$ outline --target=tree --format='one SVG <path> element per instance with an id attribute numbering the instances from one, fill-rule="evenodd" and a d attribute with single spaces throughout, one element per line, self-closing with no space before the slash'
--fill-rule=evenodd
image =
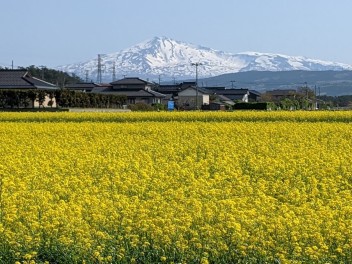
<path id="1" fill-rule="evenodd" d="M 293 100 L 292 100 L 288 98 L 285 98 L 280 101 L 280 105 L 281 109 L 286 110 L 294 110 L 295 106 Z"/>
<path id="2" fill-rule="evenodd" d="M 64 72 L 48 68 L 44 66 L 38 67 L 34 66 L 36 65 L 32 65 L 28 67 L 20 67 L 20 69 L 22 69 L 26 70 L 34 77 L 41 79 L 50 83 L 55 84 L 62 88 L 67 84 L 80 82 L 84 81 L 76 75 L 73 74 L 72 76 L 65 72 Z"/>
<path id="3" fill-rule="evenodd" d="M 46 96 L 46 91 L 42 90 L 39 90 L 37 94 L 37 98 L 36 100 L 38 101 L 39 105 L 39 107 L 44 107 L 43 104 L 45 102 Z"/>
<path id="4" fill-rule="evenodd" d="M 315 92 L 307 86 L 302 86 L 297 89 L 296 95 L 296 99 L 299 103 L 301 108 L 306 110 L 310 108 L 311 109 L 316 108 L 313 105 L 316 99 L 315 94 Z"/>

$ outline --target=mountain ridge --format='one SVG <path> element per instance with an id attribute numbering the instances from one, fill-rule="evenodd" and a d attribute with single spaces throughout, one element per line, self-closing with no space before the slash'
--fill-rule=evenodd
<path id="1" fill-rule="evenodd" d="M 114 64 L 115 66 L 116 79 L 120 79 L 120 76 L 136 76 L 152 80 L 158 79 L 162 76 L 163 79 L 185 79 L 194 78 L 196 70 L 192 63 L 199 63 L 198 70 L 199 77 L 211 77 L 229 73 L 252 71 L 287 71 L 298 70 L 317 71 L 334 70 L 338 71 L 345 70 L 352 70 L 352 65 L 340 63 L 307 58 L 302 56 L 291 56 L 271 53 L 249 52 L 244 52 L 233 54 L 197 45 L 175 40 L 165 37 L 155 37 L 120 51 L 101 55 L 102 73 L 102 77 L 104 81 L 112 81 Z M 89 80 L 96 81 L 98 74 L 98 59 L 96 58 L 83 62 L 55 67 L 56 69 L 76 75 L 84 79 L 88 73 Z"/>
<path id="2" fill-rule="evenodd" d="M 346 95 L 352 95 L 352 71 L 335 71 L 331 70 L 327 71 L 312 71 L 297 70 L 293 71 L 282 71 L 278 72 L 268 71 L 250 71 L 226 74 L 208 78 L 199 79 L 199 86 L 210 87 L 241 88 L 245 88 L 258 91 L 259 92 L 264 92 L 268 90 L 281 89 L 295 89 L 306 86 L 315 91 L 321 95 L 337 96 Z"/>

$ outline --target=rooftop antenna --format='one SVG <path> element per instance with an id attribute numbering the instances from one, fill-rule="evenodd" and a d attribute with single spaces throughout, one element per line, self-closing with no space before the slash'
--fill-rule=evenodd
<path id="1" fill-rule="evenodd" d="M 102 83 L 102 69 L 101 58 L 101 54 L 98 54 L 98 66 L 97 79 L 97 83 Z"/>

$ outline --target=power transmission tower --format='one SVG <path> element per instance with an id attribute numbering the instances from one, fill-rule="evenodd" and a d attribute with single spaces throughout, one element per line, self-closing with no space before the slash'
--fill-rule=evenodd
<path id="1" fill-rule="evenodd" d="M 114 82 L 116 79 L 116 63 L 114 60 L 113 64 L 113 68 L 112 71 L 113 69 L 112 76 L 112 81 Z"/>
<path id="2" fill-rule="evenodd" d="M 101 58 L 101 54 L 98 54 L 98 67 L 97 72 L 98 70 L 97 75 L 97 83 L 102 83 L 102 69 Z"/>
<path id="3" fill-rule="evenodd" d="M 85 72 L 85 82 L 88 83 L 88 75 L 89 71 L 87 69 Z"/>

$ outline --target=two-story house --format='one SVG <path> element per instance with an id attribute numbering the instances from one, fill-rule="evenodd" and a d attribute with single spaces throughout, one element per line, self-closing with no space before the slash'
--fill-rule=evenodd
<path id="1" fill-rule="evenodd" d="M 91 91 L 92 93 L 111 94 L 119 95 L 123 95 L 127 96 L 127 104 L 134 104 L 139 103 L 152 104 L 161 103 L 165 95 L 160 93 L 153 90 L 154 84 L 136 77 L 126 77 L 126 78 L 112 82 L 109 87 L 98 87 L 100 86 L 94 87 Z"/>

